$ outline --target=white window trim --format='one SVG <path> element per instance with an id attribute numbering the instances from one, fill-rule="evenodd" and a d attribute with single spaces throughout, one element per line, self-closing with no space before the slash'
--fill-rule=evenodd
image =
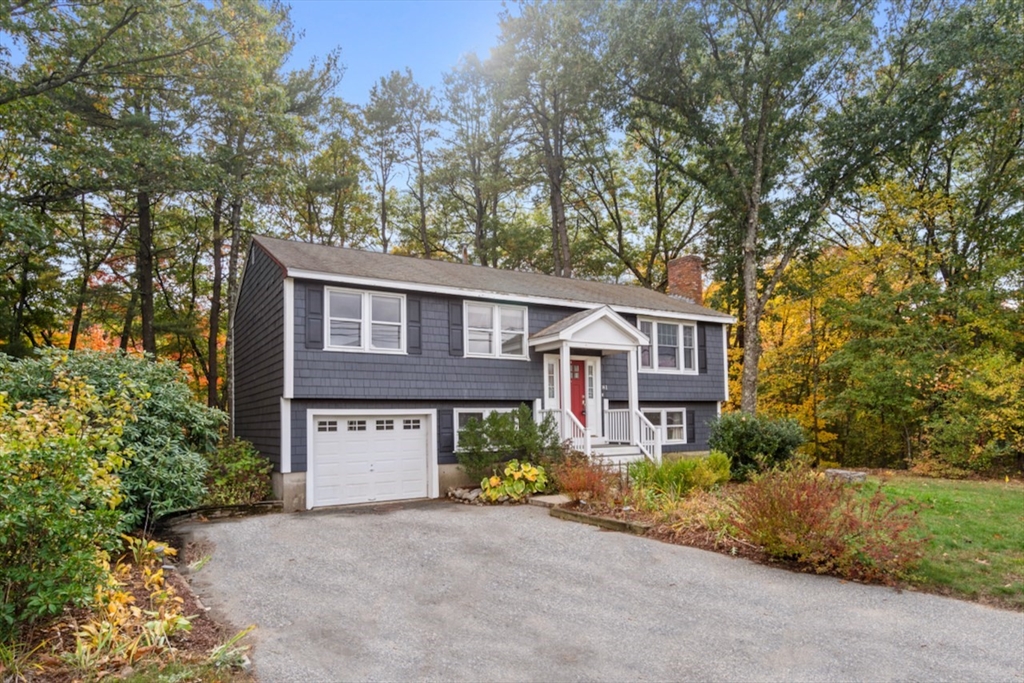
<path id="1" fill-rule="evenodd" d="M 640 406 L 641 413 L 660 413 L 660 424 L 656 426 L 662 431 L 662 444 L 683 444 L 687 443 L 687 437 L 689 433 L 689 426 L 687 423 L 687 409 L 683 407 L 669 407 L 647 408 Z M 680 412 L 682 415 L 682 425 L 673 425 L 673 427 L 681 426 L 683 431 L 683 440 L 668 440 L 668 427 L 666 423 L 666 412 Z"/>
<path id="2" fill-rule="evenodd" d="M 529 361 L 529 316 L 528 307 L 482 301 L 464 300 L 463 305 L 463 341 L 464 357 L 473 358 L 494 358 Z M 486 306 L 492 306 L 492 337 L 494 352 L 489 354 L 471 353 L 469 349 L 469 324 L 468 309 L 469 305 Z M 523 314 L 523 355 L 518 355 L 501 354 L 501 311 L 502 309 L 521 310 Z"/>
<path id="3" fill-rule="evenodd" d="M 407 316 L 406 295 L 401 293 L 367 290 L 358 290 L 335 287 L 324 287 L 324 349 L 329 351 L 359 353 L 407 354 Z M 331 345 L 331 332 L 330 295 L 331 291 L 361 296 L 361 331 L 362 343 L 361 347 L 344 347 Z M 396 298 L 400 299 L 400 321 L 397 325 L 400 330 L 400 349 L 385 349 L 372 347 L 372 306 L 371 299 L 374 295 Z M 396 325 L 393 323 L 379 323 L 381 324 Z"/>
<path id="4" fill-rule="evenodd" d="M 652 333 L 650 337 L 650 343 L 652 367 L 643 367 L 639 349 L 637 353 L 638 372 L 645 373 L 694 375 L 699 374 L 699 356 L 697 326 L 696 322 L 681 322 L 676 320 L 642 317 L 637 320 L 637 328 L 640 329 L 640 321 L 652 323 Z M 658 323 L 677 326 L 678 354 L 679 368 L 660 368 L 657 363 L 658 355 Z M 683 369 L 684 356 L 683 351 L 683 327 L 691 327 L 693 331 L 693 369 Z"/>
<path id="5" fill-rule="evenodd" d="M 458 439 L 460 430 L 459 427 L 459 418 L 460 414 L 471 413 L 481 413 L 484 420 L 492 413 L 509 413 L 514 412 L 518 408 L 508 408 L 504 407 L 492 408 L 480 408 L 465 407 L 461 408 L 457 408 L 453 410 L 453 431 L 454 435 L 453 446 L 453 452 L 459 451 Z"/>

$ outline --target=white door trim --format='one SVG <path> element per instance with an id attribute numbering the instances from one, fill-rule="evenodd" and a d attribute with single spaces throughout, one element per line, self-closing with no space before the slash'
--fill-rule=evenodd
<path id="1" fill-rule="evenodd" d="M 427 494 L 429 498 L 439 498 L 439 474 L 437 462 L 437 409 L 315 409 L 311 408 L 307 410 L 306 423 L 307 438 L 306 449 L 306 509 L 312 509 L 314 498 L 315 465 L 314 452 L 315 424 L 314 416 L 374 416 L 403 415 L 422 416 L 427 418 L 426 436 L 427 440 Z"/>
<path id="2" fill-rule="evenodd" d="M 595 387 L 594 399 L 585 398 L 588 421 L 587 427 L 592 434 L 599 437 L 603 436 L 603 399 L 601 365 L 602 356 L 588 356 L 570 355 L 570 361 L 584 361 L 584 391 L 586 392 L 587 375 L 589 367 L 594 367 Z M 543 410 L 556 410 L 560 408 L 561 402 L 560 382 L 561 378 L 560 355 L 556 353 L 545 353 L 543 357 L 542 371 L 543 379 Z M 549 378 L 547 368 L 552 361 L 555 365 L 555 379 L 556 383 L 554 399 L 549 398 Z"/>

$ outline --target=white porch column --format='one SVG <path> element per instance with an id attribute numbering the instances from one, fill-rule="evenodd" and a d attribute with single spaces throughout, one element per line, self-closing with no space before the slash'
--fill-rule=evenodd
<path id="1" fill-rule="evenodd" d="M 639 439 L 638 422 L 636 415 L 638 408 L 638 357 L 637 348 L 633 347 L 628 352 L 628 370 L 627 374 L 628 380 L 628 402 L 629 412 L 630 438 L 632 443 L 638 443 Z"/>
<path id="2" fill-rule="evenodd" d="M 561 438 L 564 440 L 571 437 L 571 432 L 567 416 L 571 409 L 571 385 L 570 372 L 571 366 L 569 341 L 562 341 L 560 348 L 560 388 L 560 406 L 562 411 L 561 428 Z"/>

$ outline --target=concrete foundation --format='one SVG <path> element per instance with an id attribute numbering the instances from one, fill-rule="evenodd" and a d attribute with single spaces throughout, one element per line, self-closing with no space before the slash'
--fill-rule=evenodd
<path id="1" fill-rule="evenodd" d="M 479 482 L 473 482 L 461 469 L 457 464 L 443 464 L 438 466 L 439 488 L 439 494 L 442 498 L 446 495 L 449 488 L 455 488 L 471 486 L 479 486 Z"/>
<path id="2" fill-rule="evenodd" d="M 288 473 L 273 472 L 272 477 L 273 491 L 275 498 L 283 501 L 283 512 L 289 512 L 301 511 L 306 509 L 306 472 Z"/>

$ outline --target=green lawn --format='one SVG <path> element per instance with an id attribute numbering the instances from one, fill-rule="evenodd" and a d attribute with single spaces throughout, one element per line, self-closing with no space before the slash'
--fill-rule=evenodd
<path id="1" fill-rule="evenodd" d="M 891 495 L 911 501 L 930 539 L 924 559 L 914 572 L 913 583 L 925 590 L 946 593 L 1024 611 L 1024 487 L 1019 484 L 987 481 L 961 481 L 904 477 L 895 477 L 882 482 L 883 489 Z"/>

